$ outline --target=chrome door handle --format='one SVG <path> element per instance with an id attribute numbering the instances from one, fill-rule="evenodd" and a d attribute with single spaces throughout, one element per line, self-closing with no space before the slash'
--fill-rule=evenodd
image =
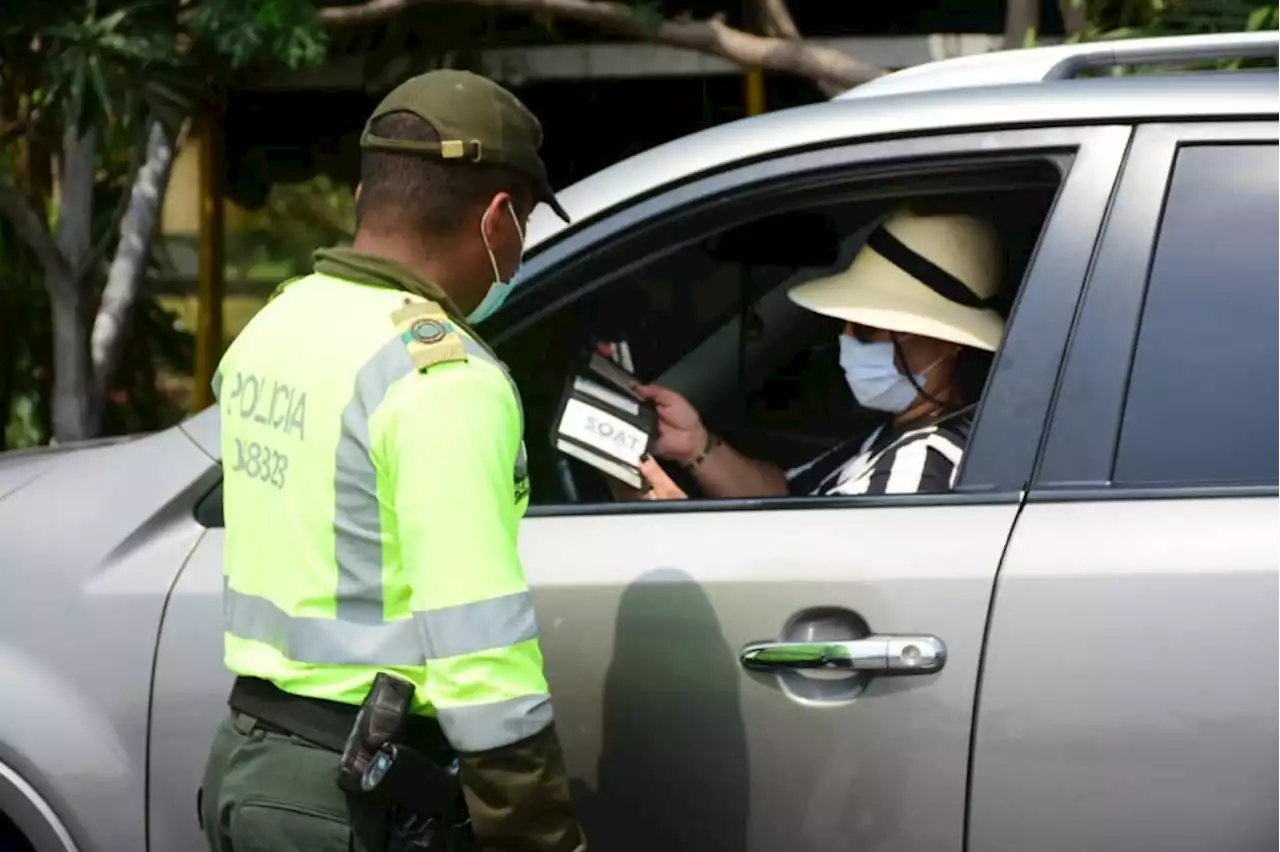
<path id="1" fill-rule="evenodd" d="M 770 642 L 750 645 L 741 652 L 740 661 L 743 667 L 754 671 L 831 670 L 861 671 L 890 675 L 935 673 L 945 665 L 946 649 L 944 643 L 936 637 L 927 635 L 874 635 L 855 640 L 819 642 Z"/>

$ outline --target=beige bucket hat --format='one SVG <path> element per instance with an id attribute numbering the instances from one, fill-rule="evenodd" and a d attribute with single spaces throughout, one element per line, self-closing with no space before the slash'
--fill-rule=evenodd
<path id="1" fill-rule="evenodd" d="M 890 215 L 869 237 L 848 268 L 836 274 L 796 285 L 788 295 L 798 305 L 814 312 L 863 325 L 939 339 L 994 352 L 1002 339 L 1004 322 L 990 306 L 1003 278 L 1004 254 L 998 235 L 988 222 L 967 214 L 922 215 L 901 208 Z"/>

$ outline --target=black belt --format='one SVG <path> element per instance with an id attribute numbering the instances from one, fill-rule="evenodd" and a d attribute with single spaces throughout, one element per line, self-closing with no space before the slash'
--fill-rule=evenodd
<path id="1" fill-rule="evenodd" d="M 263 679 L 242 676 L 236 679 L 228 701 L 232 709 L 256 718 L 268 727 L 295 736 L 332 751 L 342 753 L 355 723 L 360 706 L 314 698 L 294 695 Z M 410 716 L 406 722 L 403 740 L 426 754 L 451 759 L 452 752 L 437 721 L 426 716 Z"/>

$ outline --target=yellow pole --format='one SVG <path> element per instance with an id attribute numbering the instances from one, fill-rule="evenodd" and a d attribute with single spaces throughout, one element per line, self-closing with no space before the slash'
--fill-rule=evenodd
<path id="1" fill-rule="evenodd" d="M 765 93 L 763 73 L 760 68 L 753 68 L 745 72 L 745 95 L 746 115 L 751 116 L 762 114 L 765 110 Z"/>
<path id="2" fill-rule="evenodd" d="M 211 109 L 202 116 L 198 144 L 199 198 L 199 264 L 198 268 L 193 410 L 199 411 L 213 403 L 211 381 L 222 352 L 223 336 L 224 268 L 224 211 L 222 178 L 224 171 L 222 140 L 216 113 Z"/>

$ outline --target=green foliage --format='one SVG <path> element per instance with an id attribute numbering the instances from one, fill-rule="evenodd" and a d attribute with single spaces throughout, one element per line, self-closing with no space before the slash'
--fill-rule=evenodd
<path id="1" fill-rule="evenodd" d="M 1259 7 L 1252 12 L 1246 23 L 1246 30 L 1253 31 L 1271 30 L 1280 28 L 1280 5 L 1276 4 Z"/>
<path id="2" fill-rule="evenodd" d="M 89 0 L 64 8 L 63 17 L 51 20 L 46 12 L 9 26 L 12 31 L 36 36 L 42 46 L 41 85 L 36 94 L 38 104 L 65 104 L 67 120 L 81 127 L 124 127 L 156 117 L 174 129 L 187 116 L 206 85 L 243 69 L 272 64 L 295 68 L 317 64 L 324 58 L 327 41 L 314 3 L 307 0 L 211 0 L 190 4 L 160 0 L 135 0 L 123 3 Z"/>
<path id="3" fill-rule="evenodd" d="M 262 207 L 246 214 L 241 226 L 227 233 L 227 261 L 235 277 L 257 283 L 275 282 L 311 271 L 313 251 L 320 247 L 349 243 L 354 231 L 354 198 L 350 188 L 324 175 L 318 175 L 306 182 L 274 185 Z"/>
<path id="4" fill-rule="evenodd" d="M 157 119 L 175 132 L 205 97 L 237 82 L 237 76 L 261 74 L 275 67 L 298 68 L 321 63 L 329 46 L 314 2 L 307 0 L 41 0 L 9 3 L 0 17 L 0 128 L 20 127 L 0 149 L 0 181 L 11 182 L 56 222 L 58 212 L 49 195 L 48 164 L 66 126 L 98 130 L 92 224 L 96 263 L 84 277 L 91 306 L 100 291 L 148 128 Z M 43 271 L 7 220 L 0 216 L 0 449 L 44 443 L 49 437 L 49 405 L 52 383 L 52 340 Z M 192 352 L 191 336 L 152 297 L 142 297 L 105 414 L 108 432 L 159 428 L 181 415 L 157 388 L 158 370 L 190 371 Z"/>
<path id="5" fill-rule="evenodd" d="M 176 128 L 190 109 L 192 88 L 181 56 L 175 51 L 176 23 L 155 12 L 165 4 L 146 2 L 125 4 L 108 11 L 90 0 L 77 16 L 42 28 L 38 34 L 45 47 L 42 64 L 45 78 L 38 98 L 43 105 L 64 104 L 68 124 L 76 124 L 82 132 L 90 126 L 129 127 L 151 114 Z"/>
<path id="6" fill-rule="evenodd" d="M 164 378 L 175 374 L 189 375 L 194 356 L 194 335 L 183 329 L 176 313 L 166 309 L 154 299 L 147 299 L 140 304 L 134 322 L 134 333 L 128 338 L 116 382 L 109 394 L 104 414 L 103 433 L 107 435 L 120 435 L 154 430 L 180 421 L 186 413 L 164 386 Z"/>
<path id="7" fill-rule="evenodd" d="M 1089 40 L 1236 31 L 1275 28 L 1277 4 L 1258 4 L 1256 0 L 1101 0 L 1087 3 L 1090 27 L 1082 36 Z"/>
<path id="8" fill-rule="evenodd" d="M 1095 41 L 1251 30 L 1277 29 L 1277 3 L 1258 5 L 1257 0 L 1072 0 L 1076 5 L 1085 4 L 1089 24 L 1085 30 L 1073 36 L 1072 41 Z M 1274 60 L 1223 61 L 1185 63 L 1184 70 L 1218 70 L 1257 66 L 1274 67 Z M 1142 67 L 1123 66 L 1092 72 L 1110 75 L 1139 74 L 1151 69 Z"/>
<path id="9" fill-rule="evenodd" d="M 635 17 L 643 31 L 650 35 L 655 34 L 664 21 L 666 17 L 660 3 L 655 0 L 632 0 L 627 4 L 632 6 Z"/>
<path id="10" fill-rule="evenodd" d="M 235 69 L 272 61 L 291 69 L 318 64 L 324 58 L 328 44 L 327 35 L 319 18 L 316 4 L 307 0 L 218 0 L 196 4 L 188 22 L 189 29 L 198 41 L 208 44 Z"/>
<path id="11" fill-rule="evenodd" d="M 19 239 L 12 226 L 6 219 L 0 218 L 0 364 L 0 450 L 27 448 L 45 443 L 50 435 L 48 393 L 51 376 L 51 335 L 48 298 L 43 283 L 43 272 L 33 255 Z"/>

